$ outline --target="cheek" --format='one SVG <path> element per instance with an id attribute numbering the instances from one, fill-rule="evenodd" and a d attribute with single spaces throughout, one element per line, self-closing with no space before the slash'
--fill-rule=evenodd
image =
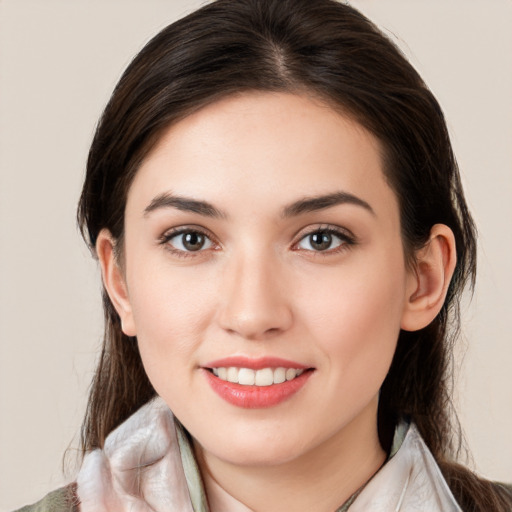
<path id="1" fill-rule="evenodd" d="M 139 268 L 130 281 L 130 298 L 141 356 L 148 375 L 152 381 L 156 379 L 169 380 L 171 375 L 182 373 L 198 364 L 193 355 L 203 339 L 203 332 L 214 309 L 212 302 L 214 295 L 211 285 L 204 285 L 205 280 L 189 269 L 172 269 L 164 265 L 150 265 L 145 268 Z"/>
<path id="2" fill-rule="evenodd" d="M 404 303 L 405 273 L 400 254 L 391 254 L 369 260 L 362 258 L 352 264 L 332 270 L 332 275 L 326 275 L 323 283 L 317 281 L 316 286 L 308 286 L 309 293 L 302 309 L 309 319 L 309 327 L 337 376 L 345 382 L 348 375 L 365 379 L 373 372 L 377 372 L 384 378 L 394 353 L 399 332 Z"/>

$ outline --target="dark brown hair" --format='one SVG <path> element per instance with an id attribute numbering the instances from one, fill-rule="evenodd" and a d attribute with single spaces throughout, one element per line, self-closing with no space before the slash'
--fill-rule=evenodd
<path id="1" fill-rule="evenodd" d="M 474 280 L 476 269 L 475 229 L 466 205 L 443 114 L 438 103 L 415 70 L 388 38 L 356 9 L 332 0 L 217 0 L 169 26 L 153 38 L 134 59 L 119 82 L 101 118 L 89 154 L 86 177 L 78 211 L 79 225 L 92 251 L 100 229 L 107 228 L 122 248 L 126 195 L 139 165 L 167 127 L 202 107 L 228 95 L 251 90 L 309 92 L 355 119 L 380 140 L 384 149 L 384 172 L 399 200 L 403 241 L 406 254 L 413 265 L 414 252 L 425 244 L 435 223 L 447 224 L 456 236 L 457 264 L 442 311 L 428 327 L 416 332 L 401 332 L 393 362 L 381 390 L 379 409 L 379 433 L 383 446 L 387 446 L 397 419 L 407 416 L 415 422 L 464 510 L 509 510 L 495 487 L 453 462 L 459 445 L 459 429 L 453 426 L 450 388 L 452 344 L 459 327 L 459 300 L 465 284 Z M 82 433 L 83 452 L 103 445 L 106 435 L 155 394 L 142 366 L 136 339 L 123 335 L 114 307 L 104 291 L 105 329 L 104 345 L 92 386 Z"/>

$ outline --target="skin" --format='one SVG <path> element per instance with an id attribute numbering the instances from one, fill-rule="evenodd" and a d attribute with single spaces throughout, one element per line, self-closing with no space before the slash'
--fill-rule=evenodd
<path id="1" fill-rule="evenodd" d="M 383 175 L 380 143 L 361 126 L 312 97 L 280 93 L 246 93 L 211 104 L 169 128 L 141 166 L 131 186 L 126 205 L 123 267 L 114 258 L 110 233 L 102 230 L 97 245 L 105 286 L 121 318 L 124 332 L 138 338 L 143 364 L 154 387 L 192 435 L 213 512 L 224 509 L 265 511 L 310 510 L 333 512 L 380 468 L 387 456 L 379 443 L 376 422 L 379 389 L 389 369 L 400 329 L 416 330 L 428 324 L 440 310 L 455 263 L 453 235 L 447 226 L 435 225 L 428 245 L 417 253 L 414 269 L 405 264 L 397 199 Z M 302 389 L 286 401 L 270 408 L 245 409 L 231 405 L 215 394 L 207 383 L 203 368 L 209 361 L 235 355 L 250 357 L 275 356 L 295 361 L 314 370 Z M 358 199 L 311 211 L 284 211 L 297 201 L 337 193 L 349 194 Z M 173 207 L 162 195 L 205 201 L 220 212 L 216 217 Z M 198 251 L 187 251 L 182 237 L 171 230 L 185 227 L 205 234 L 205 245 Z M 337 230 L 325 251 L 312 244 L 311 234 L 327 228 Z"/>

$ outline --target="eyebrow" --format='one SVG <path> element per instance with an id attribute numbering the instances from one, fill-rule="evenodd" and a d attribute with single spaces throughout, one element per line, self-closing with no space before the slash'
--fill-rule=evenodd
<path id="1" fill-rule="evenodd" d="M 375 212 L 369 203 L 354 195 L 347 192 L 341 192 L 341 191 L 325 195 L 303 198 L 287 206 L 283 209 L 282 216 L 287 217 L 297 216 L 303 214 L 323 210 L 337 205 L 348 204 L 355 205 L 363 208 L 370 212 L 374 216 Z"/>
<path id="2" fill-rule="evenodd" d="M 345 204 L 350 204 L 362 207 L 374 215 L 376 215 L 372 207 L 365 201 L 352 194 L 345 192 L 338 192 L 324 195 L 311 197 L 306 197 L 294 202 L 283 208 L 281 216 L 285 218 L 322 210 L 335 206 Z M 167 192 L 156 196 L 144 210 L 144 216 L 148 215 L 155 210 L 163 208 L 174 208 L 182 211 L 194 213 L 204 216 L 214 218 L 227 218 L 227 214 L 206 201 L 181 196 L 177 196 Z"/>
<path id="3" fill-rule="evenodd" d="M 215 218 L 224 218 L 228 216 L 225 213 L 206 201 L 198 200 L 191 198 L 180 196 L 176 196 L 167 192 L 156 196 L 144 210 L 144 216 L 148 215 L 155 210 L 163 208 L 174 208 L 182 211 L 195 213 L 203 216 Z"/>

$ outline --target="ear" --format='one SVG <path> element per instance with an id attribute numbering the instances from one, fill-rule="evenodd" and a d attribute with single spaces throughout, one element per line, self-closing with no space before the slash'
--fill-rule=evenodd
<path id="1" fill-rule="evenodd" d="M 414 266 L 408 276 L 406 286 L 406 300 L 402 317 L 401 328 L 407 331 L 414 331 L 424 328 L 433 321 L 443 306 L 456 263 L 456 254 L 455 239 L 453 233 L 449 227 L 443 224 L 437 224 L 432 227 L 429 240 L 416 254 Z"/>
<path id="2" fill-rule="evenodd" d="M 129 299 L 128 291 L 124 274 L 114 250 L 114 239 L 108 230 L 104 229 L 99 233 L 96 243 L 96 251 L 101 267 L 103 283 L 111 301 L 120 318 L 123 332 L 128 336 L 135 336 L 136 332 L 131 305 Z"/>

